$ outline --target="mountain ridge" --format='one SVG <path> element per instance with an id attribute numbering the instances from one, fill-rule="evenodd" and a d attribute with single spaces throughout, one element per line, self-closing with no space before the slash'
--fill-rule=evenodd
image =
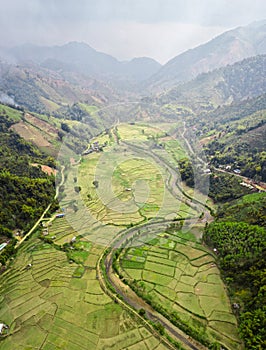
<path id="1" fill-rule="evenodd" d="M 2 49 L 2 57 L 10 60 L 18 64 L 25 64 L 33 63 L 50 69 L 57 70 L 59 67 L 66 70 L 80 73 L 99 78 L 126 78 L 140 81 L 146 79 L 157 71 L 161 67 L 160 63 L 153 59 L 148 57 L 138 57 L 128 61 L 121 61 L 110 55 L 96 50 L 89 45 L 83 42 L 77 42 L 73 41 L 63 45 L 49 46 L 41 46 L 30 44 L 26 44 L 8 49 Z"/>
<path id="2" fill-rule="evenodd" d="M 226 65 L 231 64 L 246 58 L 266 53 L 266 20 L 254 22 L 246 26 L 241 26 L 223 33 L 211 40 L 192 49 L 190 49 L 178 55 L 166 63 L 158 72 L 145 82 L 145 87 L 149 89 L 164 88 L 170 88 L 182 82 L 188 81 L 194 78 L 198 75 Z"/>

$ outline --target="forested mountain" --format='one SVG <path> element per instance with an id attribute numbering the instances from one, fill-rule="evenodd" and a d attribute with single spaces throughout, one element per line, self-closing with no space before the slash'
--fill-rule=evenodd
<path id="1" fill-rule="evenodd" d="M 193 49 L 191 49 L 175 57 L 166 64 L 153 76 L 146 82 L 146 87 L 159 89 L 172 87 L 178 83 L 191 80 L 201 73 L 210 71 L 214 69 L 234 63 L 248 57 L 266 53 L 266 21 L 256 22 L 244 27 L 240 27 L 229 31 L 222 34 L 210 41 Z"/>
<path id="2" fill-rule="evenodd" d="M 235 102 L 229 106 L 217 108 L 215 111 L 201 115 L 197 123 L 197 133 L 202 139 L 206 154 L 210 160 L 210 164 L 216 167 L 225 168 L 239 169 L 244 176 L 260 181 L 266 181 L 266 155 L 265 150 L 266 128 L 266 100 L 265 94 L 256 98 Z"/>
<path id="3" fill-rule="evenodd" d="M 162 95 L 161 94 L 160 100 L 162 104 L 171 103 L 177 103 L 181 105 L 188 106 L 192 108 L 196 112 L 203 110 L 210 110 L 224 104 L 229 104 L 234 101 L 245 99 L 249 97 L 255 97 L 264 94 L 266 90 L 265 70 L 266 62 L 266 55 L 259 55 L 259 56 L 248 58 L 234 64 L 223 67 L 208 73 L 202 73 L 195 79 L 174 88 Z"/>

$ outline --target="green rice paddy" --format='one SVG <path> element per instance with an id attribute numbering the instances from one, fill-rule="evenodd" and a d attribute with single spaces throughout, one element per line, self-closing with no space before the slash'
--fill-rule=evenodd
<path id="1" fill-rule="evenodd" d="M 213 256 L 201 244 L 189 239 L 192 235 L 188 233 L 186 240 L 184 233 L 174 232 L 176 233 L 162 232 L 149 243 L 142 236 L 135 238 L 141 246 L 137 248 L 130 247 L 119 257 L 120 268 L 124 276 L 138 286 L 138 290 L 160 307 L 162 307 L 170 314 L 176 311 L 180 320 L 199 332 L 204 332 L 212 342 L 218 341 L 230 349 L 241 349 L 241 342 L 238 335 L 236 319 L 232 312 L 230 303 Z"/>
<path id="2" fill-rule="evenodd" d="M 14 349 L 29 350 L 37 349 L 48 350 L 68 349 L 72 350 L 105 349 L 134 349 L 138 350 L 147 349 L 166 349 L 156 338 L 102 291 L 97 278 L 95 269 L 97 258 L 91 266 L 89 261 L 94 255 L 98 258 L 102 248 L 85 241 L 75 243 L 77 250 L 77 257 L 81 259 L 80 263 L 68 261 L 66 253 L 58 250 L 47 244 L 42 242 L 35 236 L 23 246 L 18 255 L 7 272 L 1 275 L 1 297 L 0 320 L 10 326 L 10 332 L 8 336 L 0 340 L 0 348 L 4 350 Z M 63 233 L 66 228 L 66 222 L 58 220 L 54 222 L 57 234 Z"/>

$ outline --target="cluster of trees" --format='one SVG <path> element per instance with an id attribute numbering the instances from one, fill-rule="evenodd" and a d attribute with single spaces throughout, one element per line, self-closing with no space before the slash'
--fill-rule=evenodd
<path id="1" fill-rule="evenodd" d="M 65 118 L 78 121 L 83 121 L 81 120 L 85 119 L 88 114 L 80 107 L 78 103 L 76 103 L 71 106 L 63 107 L 58 111 L 56 113 L 57 117 L 62 117 L 63 114 L 65 117 Z"/>
<path id="2" fill-rule="evenodd" d="M 31 178 L 24 176 L 19 176 L 12 174 L 6 170 L 2 170 L 0 173 L 0 184 L 1 188 L 0 203 L 0 221 L 4 227 L 12 230 L 17 229 L 24 230 L 31 226 L 34 221 L 38 218 L 53 198 L 54 192 L 53 180 L 48 178 Z"/>
<path id="3" fill-rule="evenodd" d="M 262 227 L 266 228 L 266 196 L 264 192 L 260 193 L 252 194 L 244 196 L 236 201 L 230 203 L 226 203 L 223 205 L 218 207 L 217 214 L 217 220 L 222 221 L 227 221 L 229 220 L 235 222 L 240 222 L 244 221 L 249 224 L 254 225 L 258 225 Z"/>
<path id="4" fill-rule="evenodd" d="M 82 122 L 85 124 L 89 125 L 91 130 L 95 131 L 99 130 L 98 131 L 102 129 L 101 124 L 100 122 L 99 124 L 99 118 L 97 113 L 94 114 L 87 111 L 78 103 L 74 103 L 72 106 L 62 107 L 55 113 L 55 116 L 59 118 L 63 118 L 77 121 Z"/>
<path id="5" fill-rule="evenodd" d="M 241 180 L 240 180 L 233 175 L 224 173 L 214 172 L 209 175 L 200 173 L 200 169 L 197 170 L 192 164 L 191 160 L 185 159 L 181 159 L 178 163 L 181 177 L 182 181 L 185 181 L 187 185 L 193 188 L 197 185 L 197 189 L 203 192 L 213 199 L 215 203 L 216 202 L 225 202 L 231 200 L 236 199 L 246 194 L 251 193 L 249 189 L 240 185 Z M 208 191 L 208 193 L 204 192 Z"/>
<path id="6" fill-rule="evenodd" d="M 216 248 L 218 250 L 220 267 L 226 272 L 227 276 L 231 276 L 237 279 L 240 278 L 242 272 L 247 270 L 263 257 L 263 253 L 266 252 L 266 232 L 264 228 L 257 225 L 251 225 L 244 222 L 216 222 L 208 226 L 204 235 L 204 240 L 206 244 L 212 248 Z"/>
<path id="7" fill-rule="evenodd" d="M 241 197 L 246 194 L 250 194 L 251 190 L 247 188 L 240 185 L 241 180 L 234 176 L 230 174 L 220 173 L 217 172 L 210 175 L 209 192 L 209 196 L 216 202 L 224 202 L 233 200 Z"/>
<path id="8" fill-rule="evenodd" d="M 8 244 L 5 248 L 1 253 L 0 256 L 0 265 L 1 263 L 3 267 L 4 266 L 10 257 L 15 254 L 16 250 L 15 246 L 17 241 L 15 239 L 11 239 Z"/>
<path id="9" fill-rule="evenodd" d="M 266 322 L 266 263 L 265 259 L 266 249 L 266 232 L 265 228 L 266 224 L 265 217 L 266 208 L 265 203 L 265 194 L 253 194 L 235 202 L 226 205 L 218 210 L 218 218 L 206 228 L 203 238 L 204 241 L 209 247 L 217 249 L 218 260 L 223 276 L 228 286 L 233 303 L 238 306 L 235 310 L 239 319 L 239 325 L 240 333 L 248 349 L 263 349 L 266 345 L 266 336 L 265 332 Z M 245 213 L 253 213 L 253 218 Z M 258 222 L 260 226 L 253 224 Z"/>

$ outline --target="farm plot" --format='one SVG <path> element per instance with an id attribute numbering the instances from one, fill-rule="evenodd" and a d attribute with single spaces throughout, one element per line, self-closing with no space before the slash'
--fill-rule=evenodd
<path id="1" fill-rule="evenodd" d="M 157 138 L 158 139 L 165 136 L 165 131 L 161 129 L 159 125 L 158 127 L 149 125 L 141 124 L 137 123 L 133 125 L 123 124 L 118 125 L 118 131 L 120 136 L 122 140 L 129 141 L 146 141 L 153 138 Z"/>
<path id="2" fill-rule="evenodd" d="M 83 157 L 78 167 L 73 167 L 73 171 L 69 171 L 64 186 L 64 196 L 60 204 L 65 208 L 68 217 L 76 231 L 83 236 L 92 234 L 92 231 L 100 225 L 104 227 L 108 225 L 120 228 L 140 223 L 156 217 L 164 219 L 184 218 L 193 217 L 198 215 L 189 205 L 184 203 L 185 199 L 180 190 L 172 191 L 170 187 L 174 184 L 168 171 L 161 163 L 156 161 L 150 152 L 150 145 L 157 142 L 161 139 L 165 139 L 165 133 L 158 128 L 139 124 L 134 125 L 120 124 L 115 128 L 105 132 L 93 139 L 91 145 L 97 150 Z M 70 241 L 73 237 L 70 232 L 66 231 L 60 237 L 56 234 L 56 242 L 61 245 Z M 123 141 L 133 141 L 140 141 L 134 145 L 124 144 Z M 101 151 L 97 151 L 98 145 L 105 145 Z M 143 143 L 144 151 L 138 146 Z M 116 135 L 111 141 L 110 135 Z M 171 158 L 170 153 L 164 150 Z"/>
<path id="3" fill-rule="evenodd" d="M 140 153 L 128 146 L 119 144 L 114 146 L 105 147 L 103 153 L 94 153 L 89 155 L 84 158 L 79 168 L 78 179 L 78 184 L 80 188 L 80 194 L 82 202 L 88 209 L 88 213 L 93 219 L 105 224 L 124 226 L 139 223 L 157 216 L 164 218 L 184 218 L 197 214 L 189 206 L 181 202 L 183 196 L 180 192 L 180 198 L 175 198 L 166 185 L 169 175 L 164 168 L 148 155 Z"/>
<path id="4" fill-rule="evenodd" d="M 0 339 L 0 348 L 5 350 L 22 349 L 39 349 L 43 350 L 60 349 L 81 350 L 94 349 L 103 350 L 111 348 L 115 343 L 115 349 L 154 349 L 158 346 L 158 342 L 151 333 L 146 330 L 124 310 L 110 299 L 101 289 L 96 274 L 96 258 L 91 266 L 87 266 L 87 260 L 92 256 L 99 257 L 102 248 L 89 242 L 80 240 L 74 244 L 75 252 L 81 251 L 81 264 L 68 262 L 66 253 L 56 249 L 50 245 L 39 241 L 38 237 L 32 237 L 31 241 L 25 243 L 8 271 L 0 276 L 1 289 L 0 310 L 0 320 L 10 326 L 10 333 L 8 337 Z M 75 273 L 78 268 L 83 268 L 83 272 L 78 277 Z M 146 347 L 146 338 L 149 344 L 154 344 L 153 348 Z M 87 257 L 83 256 L 84 252 L 89 253 Z M 66 230 L 66 226 L 62 225 L 62 230 Z M 55 229 L 60 233 L 59 226 Z"/>
<path id="5" fill-rule="evenodd" d="M 179 232 L 171 233 L 157 233 L 157 237 L 148 242 L 141 247 L 135 248 L 130 247 L 119 258 L 121 273 L 136 285 L 141 293 L 160 308 L 164 308 L 169 315 L 175 313 L 180 320 L 199 332 L 204 332 L 212 342 L 218 341 L 229 349 L 241 349 L 241 343 L 238 336 L 236 319 L 232 313 L 228 297 L 213 256 L 203 247 L 194 240 L 189 240 L 190 234 L 186 234 L 186 240 L 184 234 Z M 142 235 L 137 239 L 141 241 Z"/>
<path id="6" fill-rule="evenodd" d="M 82 167 L 79 174 L 82 199 L 93 217 L 103 223 L 108 223 L 118 225 L 127 225 L 131 223 L 137 223 L 142 221 L 146 218 L 150 218 L 156 215 L 161 205 L 163 199 L 164 187 L 161 171 L 152 161 L 139 158 L 136 155 L 130 159 L 121 161 L 119 159 L 119 154 L 116 154 L 114 158 L 104 166 L 100 165 L 94 164 L 89 157 L 83 162 Z"/>
<path id="7" fill-rule="evenodd" d="M 77 234 L 74 230 L 69 224 L 65 217 L 61 217 L 63 218 L 56 218 L 53 222 L 49 224 L 48 229 L 48 236 L 46 237 L 53 239 L 56 243 L 60 245 L 65 243 L 69 243 L 73 237 L 75 237 Z"/>
<path id="8" fill-rule="evenodd" d="M 196 213 L 186 204 L 181 204 L 182 192 L 179 199 L 174 196 L 166 185 L 169 174 L 164 167 L 154 160 L 153 155 L 149 156 L 149 149 L 151 142 L 159 142 L 160 138 L 165 138 L 165 133 L 158 128 L 146 125 L 134 125 L 120 124 L 116 129 L 103 133 L 91 141 L 93 146 L 105 144 L 102 152 L 95 151 L 83 157 L 79 166 L 69 172 L 65 183 L 64 194 L 61 204 L 65 206 L 66 210 L 75 211 L 75 216 L 77 216 L 81 208 L 87 208 L 87 212 L 83 211 L 83 222 L 85 218 L 90 225 L 96 221 L 106 225 L 126 226 L 132 224 L 136 224 L 154 217 L 169 218 L 194 216 Z M 122 141 L 140 141 L 136 146 L 129 146 Z M 116 137 L 108 141 L 110 134 L 119 135 L 119 141 L 115 142 Z M 145 148 L 145 153 L 139 148 L 140 144 Z M 171 154 L 166 152 L 170 158 Z"/>

